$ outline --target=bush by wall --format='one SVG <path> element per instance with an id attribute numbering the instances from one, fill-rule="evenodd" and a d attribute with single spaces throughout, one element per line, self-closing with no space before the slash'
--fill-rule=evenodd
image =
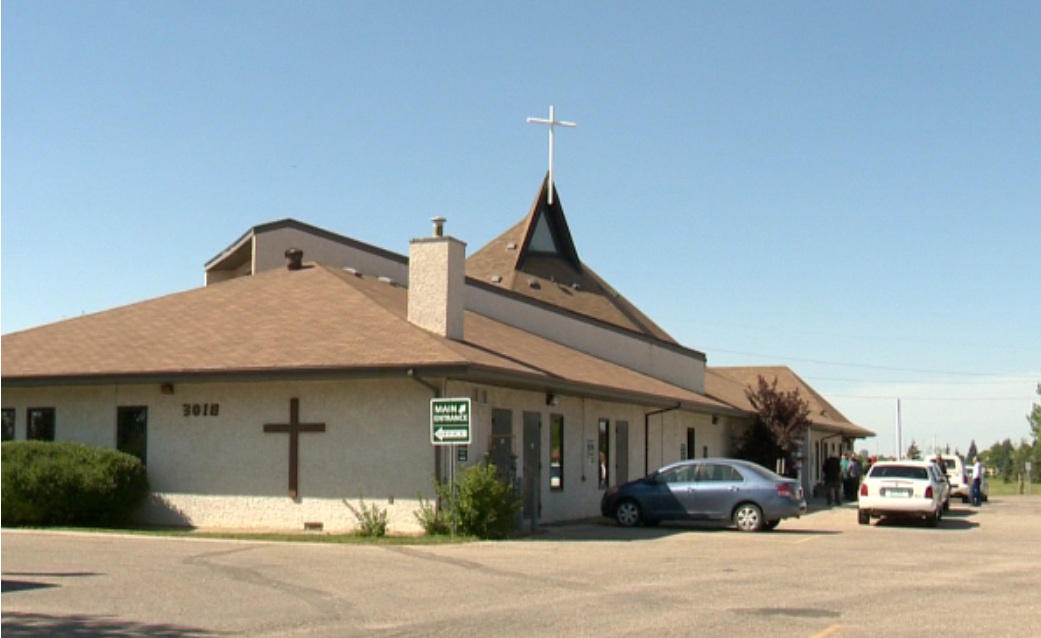
<path id="1" fill-rule="evenodd" d="M 51 525 L 113 526 L 126 523 L 148 495 L 149 489 L 146 470 L 138 458 L 112 449 L 68 442 L 10 441 L 2 443 L 2 481 L 0 506 L 3 526 Z"/>
<path id="2" fill-rule="evenodd" d="M 496 466 L 486 462 L 465 469 L 459 476 L 454 490 L 449 493 L 449 508 L 454 516 L 461 534 L 474 536 L 483 539 L 502 539 L 508 537 L 515 527 L 516 515 L 520 510 L 521 502 L 510 485 L 498 477 Z"/>

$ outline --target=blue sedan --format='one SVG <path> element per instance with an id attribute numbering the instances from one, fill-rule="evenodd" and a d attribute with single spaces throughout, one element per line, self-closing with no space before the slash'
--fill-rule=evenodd
<path id="1" fill-rule="evenodd" d="M 607 490 L 601 499 L 601 512 L 605 517 L 614 518 L 620 525 L 628 527 L 642 523 L 652 525 L 664 520 L 730 521 L 741 531 L 773 530 L 784 518 L 796 518 L 805 513 L 807 507 L 801 486 L 797 480 L 785 478 L 757 464 L 743 460 L 705 458 L 683 461 L 665 466 L 645 477 Z"/>

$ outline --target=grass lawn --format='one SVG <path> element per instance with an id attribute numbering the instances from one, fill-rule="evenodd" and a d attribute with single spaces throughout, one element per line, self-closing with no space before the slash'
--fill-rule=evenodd
<path id="1" fill-rule="evenodd" d="M 1020 494 L 1019 489 L 1019 484 L 1015 481 L 1007 483 L 999 479 L 991 479 L 989 482 L 989 497 L 1004 497 L 1017 496 Z M 1035 484 L 1032 486 L 1024 485 L 1024 494 L 1041 494 L 1041 485 Z"/>

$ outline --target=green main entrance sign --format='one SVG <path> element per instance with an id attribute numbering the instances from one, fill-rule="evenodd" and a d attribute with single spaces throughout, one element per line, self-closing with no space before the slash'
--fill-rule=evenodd
<path id="1" fill-rule="evenodd" d="M 467 398 L 436 398 L 431 400 L 431 441 L 433 445 L 469 445 L 471 441 L 471 400 Z"/>

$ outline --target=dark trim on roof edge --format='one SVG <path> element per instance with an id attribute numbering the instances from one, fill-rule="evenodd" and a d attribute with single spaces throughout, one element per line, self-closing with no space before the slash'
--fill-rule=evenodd
<path id="1" fill-rule="evenodd" d="M 208 270 L 210 266 L 217 262 L 236 249 L 249 237 L 273 230 L 291 228 L 312 234 L 319 237 L 357 249 L 373 253 L 381 257 L 401 263 L 407 264 L 408 258 L 400 254 L 335 233 L 291 218 L 280 220 L 253 226 L 219 253 L 204 264 L 204 270 Z"/>

